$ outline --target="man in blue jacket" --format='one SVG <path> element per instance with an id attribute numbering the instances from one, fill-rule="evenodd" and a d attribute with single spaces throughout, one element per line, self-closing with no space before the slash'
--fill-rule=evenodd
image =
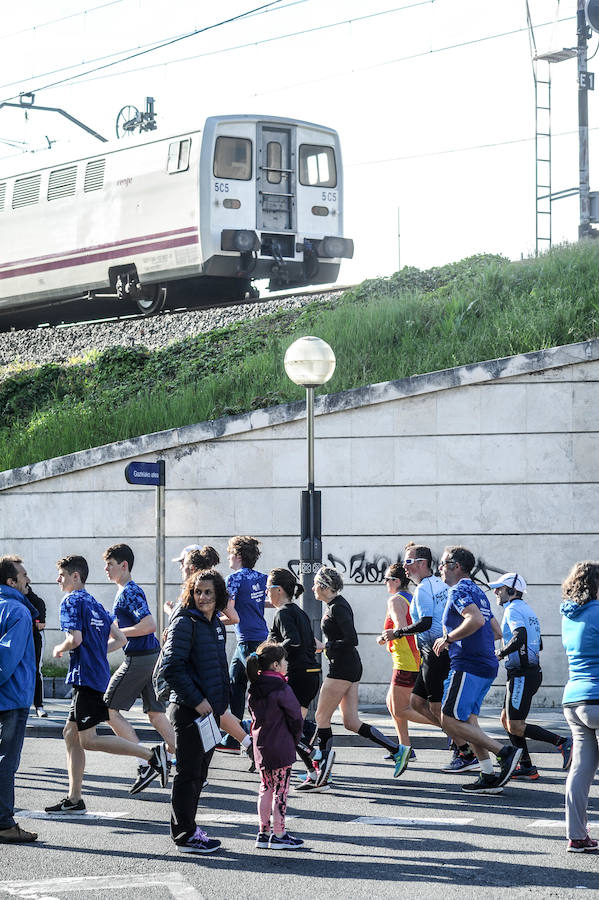
<path id="1" fill-rule="evenodd" d="M 36 841 L 37 833 L 25 831 L 14 821 L 14 793 L 15 775 L 19 765 L 29 709 L 33 699 L 35 680 L 35 654 L 32 629 L 32 607 L 25 595 L 29 582 L 24 566 L 2 556 L 0 560 L 0 843 L 22 843 Z"/>

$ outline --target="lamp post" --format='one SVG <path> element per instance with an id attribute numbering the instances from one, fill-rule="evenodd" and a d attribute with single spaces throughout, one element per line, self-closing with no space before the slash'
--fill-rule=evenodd
<path id="1" fill-rule="evenodd" d="M 285 355 L 284 364 L 287 375 L 293 382 L 306 388 L 307 444 L 307 489 L 301 492 L 300 519 L 300 579 L 303 586 L 302 606 L 311 621 L 315 635 L 320 637 L 320 622 L 322 611 L 312 591 L 314 576 L 322 561 L 321 516 L 321 492 L 314 489 L 314 388 L 327 382 L 332 376 L 335 370 L 336 360 L 332 348 L 322 339 L 311 335 L 297 340 L 288 349 Z"/>

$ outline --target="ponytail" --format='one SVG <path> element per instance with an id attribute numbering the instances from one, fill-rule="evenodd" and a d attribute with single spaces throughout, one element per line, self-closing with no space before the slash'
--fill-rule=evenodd
<path id="1" fill-rule="evenodd" d="M 281 587 L 288 597 L 292 599 L 298 599 L 304 591 L 303 586 L 297 580 L 295 576 L 289 569 L 283 568 L 275 568 L 270 571 L 269 576 L 272 585 Z"/>
<path id="2" fill-rule="evenodd" d="M 260 672 L 269 670 L 275 662 L 280 662 L 287 657 L 287 652 L 283 646 L 271 641 L 265 641 L 258 647 L 256 651 L 250 654 L 246 661 L 246 670 L 249 681 L 252 683 L 257 679 Z"/>

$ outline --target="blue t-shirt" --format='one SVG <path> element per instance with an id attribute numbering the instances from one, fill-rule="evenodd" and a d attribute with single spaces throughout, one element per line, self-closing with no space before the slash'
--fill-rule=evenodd
<path id="1" fill-rule="evenodd" d="M 110 671 L 107 656 L 107 646 L 114 617 L 104 609 L 102 605 L 83 588 L 65 595 L 60 606 L 60 629 L 65 632 L 79 630 L 82 635 L 82 643 L 75 649 L 70 652 L 69 670 L 65 682 L 88 687 L 104 693 L 110 678 Z"/>
<path id="2" fill-rule="evenodd" d="M 502 634 L 505 645 L 512 639 L 516 628 L 524 628 L 526 632 L 526 643 L 505 658 L 506 670 L 516 669 L 539 665 L 539 661 L 541 642 L 541 632 L 538 618 L 530 606 L 521 598 L 515 598 L 504 607 L 504 614 L 502 622 Z"/>
<path id="3" fill-rule="evenodd" d="M 416 588 L 410 604 L 410 615 L 414 624 L 424 618 L 432 617 L 432 624 L 430 629 L 416 635 L 419 647 L 430 651 L 436 639 L 442 636 L 443 632 L 442 620 L 448 594 L 448 587 L 438 576 L 432 575 L 423 579 Z"/>
<path id="4" fill-rule="evenodd" d="M 144 591 L 134 581 L 130 581 L 118 591 L 114 603 L 112 611 L 117 620 L 120 629 L 137 625 L 142 619 L 151 614 Z M 124 653 L 129 656 L 147 654 L 159 650 L 159 643 L 154 631 L 146 635 L 130 637 L 124 648 Z"/>
<path id="5" fill-rule="evenodd" d="M 451 670 L 464 671 L 482 678 L 494 678 L 498 670 L 498 663 L 495 653 L 493 632 L 490 623 L 493 616 L 489 601 L 484 593 L 471 579 L 464 578 L 448 590 L 448 598 L 443 617 L 444 632 L 448 633 L 463 623 L 462 611 L 472 603 L 479 608 L 485 621 L 483 626 L 464 639 L 450 643 L 448 648 L 450 657 Z"/>
<path id="6" fill-rule="evenodd" d="M 264 609 L 267 575 L 244 567 L 230 574 L 227 579 L 226 584 L 228 591 L 235 603 L 235 608 L 240 620 L 238 624 L 234 626 L 238 641 L 264 641 L 268 635 L 268 629 L 264 617 Z"/>

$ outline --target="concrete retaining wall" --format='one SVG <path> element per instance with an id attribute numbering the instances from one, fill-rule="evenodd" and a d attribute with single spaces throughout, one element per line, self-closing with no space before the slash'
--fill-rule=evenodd
<path id="1" fill-rule="evenodd" d="M 347 596 L 354 608 L 365 672 L 361 688 L 363 701 L 381 702 L 391 673 L 389 655 L 374 643 L 384 617 L 386 591 L 381 576 L 387 561 L 396 559 L 408 538 L 427 543 L 439 557 L 446 543 L 463 543 L 495 570 L 517 569 L 530 583 L 528 599 L 538 612 L 544 633 L 544 685 L 537 699 L 548 705 L 558 702 L 567 671 L 559 635 L 560 584 L 574 560 L 599 557 L 599 544 L 595 516 L 599 341 L 590 341 L 320 397 L 316 404 L 316 483 L 323 493 L 323 551 L 345 575 Z M 0 473 L 0 553 L 19 553 L 48 607 L 47 649 L 55 643 L 60 595 L 54 582 L 56 558 L 67 553 L 83 553 L 90 563 L 89 590 L 108 607 L 115 592 L 104 580 L 101 553 L 111 542 L 130 542 L 137 556 L 134 574 L 154 603 L 154 489 L 126 485 L 123 469 L 130 459 L 167 460 L 166 522 L 168 559 L 189 543 L 212 543 L 221 554 L 226 572 L 225 544 L 232 533 L 251 533 L 263 540 L 262 570 L 285 564 L 298 556 L 299 491 L 305 483 L 305 405 L 297 403 L 155 434 Z M 177 595 L 178 566 L 167 564 L 167 593 Z"/>

